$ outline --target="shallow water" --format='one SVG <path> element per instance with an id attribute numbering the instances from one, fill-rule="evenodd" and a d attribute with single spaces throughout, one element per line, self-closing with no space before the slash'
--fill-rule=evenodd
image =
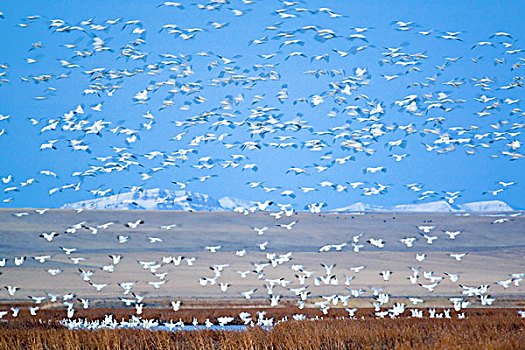
<path id="1" fill-rule="evenodd" d="M 164 325 L 160 325 L 148 327 L 143 327 L 138 325 L 136 326 L 119 326 L 115 329 L 135 329 L 139 330 L 162 331 L 197 331 L 201 330 L 222 331 L 244 331 L 248 329 L 248 326 L 244 325 L 227 325 L 223 326 L 217 325 L 213 325 L 209 327 L 204 325 L 189 325 L 169 327 Z M 69 329 L 76 330 L 96 330 L 89 326 L 80 325 Z M 98 329 L 105 329 L 108 327 L 101 327 Z M 268 329 L 268 326 L 263 328 Z"/>
<path id="2" fill-rule="evenodd" d="M 224 331 L 245 331 L 248 327 L 244 325 L 227 325 L 223 326 L 215 325 L 208 327 L 204 325 L 196 325 L 198 326 L 190 325 L 186 325 L 182 327 L 176 327 L 170 330 L 175 331 L 192 331 L 201 330 Z M 152 330 L 169 331 L 170 329 L 165 326 L 158 326 L 156 327 L 150 329 Z"/>

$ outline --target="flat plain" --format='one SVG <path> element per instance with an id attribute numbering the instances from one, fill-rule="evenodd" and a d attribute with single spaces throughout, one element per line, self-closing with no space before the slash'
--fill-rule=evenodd
<path id="1" fill-rule="evenodd" d="M 19 286 L 20 290 L 11 298 L 5 289 L 0 295 L 1 301 L 28 300 L 27 296 L 74 292 L 78 297 L 115 301 L 123 294 L 118 282 L 137 281 L 132 291 L 147 296 L 146 300 L 188 299 L 242 300 L 241 291 L 257 288 L 253 299 L 268 303 L 264 280 L 283 278 L 292 282 L 287 288 L 275 287 L 283 299 L 295 297 L 288 289 L 299 286 L 291 265 L 302 265 L 305 270 L 314 271 L 314 277 L 325 275 L 325 270 L 320 264 L 335 265 L 333 272 L 338 279 L 338 285 L 313 285 L 313 277 L 306 281 L 313 298 L 328 294 L 348 292 L 347 287 L 363 291 L 362 297 L 372 297 L 371 287 L 380 288 L 394 297 L 423 296 L 433 299 L 461 294 L 460 284 L 470 286 L 490 284 L 490 294 L 506 299 L 521 298 L 525 293 L 524 286 L 505 288 L 493 283 L 509 278 L 509 274 L 522 273 L 525 269 L 525 218 L 519 215 L 471 215 L 412 213 L 299 213 L 276 220 L 266 212 L 245 215 L 229 212 L 123 211 L 96 211 L 50 210 L 41 216 L 33 210 L 4 210 L 0 211 L 0 258 L 8 258 L 0 280 L 3 285 Z M 183 257 L 180 265 L 164 264 L 155 272 L 167 272 L 165 285 L 157 290 L 147 283 L 158 279 L 149 270 L 142 268 L 138 261 L 161 261 L 165 256 Z M 411 266 L 444 278 L 432 294 L 408 280 Z M 278 255 L 290 253 L 290 261 L 264 268 L 264 277 L 252 272 L 244 279 L 236 271 L 254 271 L 254 263 L 268 263 L 267 253 Z M 210 266 L 228 264 L 217 281 L 231 284 L 225 294 L 217 284 L 204 287 L 198 283 L 201 278 L 214 276 Z M 80 278 L 79 269 L 94 270 L 91 282 L 108 284 L 101 293 Z M 421 225 L 436 226 L 430 234 L 439 237 L 429 245 L 418 229 Z M 102 267 L 111 263 L 110 254 L 121 255 L 122 259 L 112 273 L 102 272 Z M 327 244 L 338 244 L 348 242 L 340 251 L 319 252 L 320 247 Z M 369 238 L 383 239 L 385 244 L 382 249 L 367 243 Z M 38 236 L 45 232 L 58 232 L 58 236 L 50 242 Z M 417 237 L 413 247 L 409 248 L 399 241 L 405 237 Z M 357 254 L 351 246 L 353 236 L 358 236 L 362 247 Z M 443 272 L 461 274 L 458 283 L 450 282 Z M 393 271 L 390 280 L 385 282 L 379 273 L 386 270 Z M 124 224 L 142 219 L 143 223 L 133 230 Z M 51 256 L 43 265 L 31 257 L 46 255 Z M 462 232 L 453 240 L 444 234 L 445 230 Z M 13 259 L 20 256 L 28 257 L 21 266 L 15 266 Z M 469 253 L 460 261 L 450 257 L 450 253 Z M 74 233 L 65 233 L 67 229 L 82 222 L 82 227 Z M 94 235 L 90 228 L 113 222 L 107 229 L 99 228 Z M 61 269 L 61 274 L 50 276 L 47 269 Z M 425 260 L 416 262 L 415 253 L 426 254 Z M 359 273 L 351 272 L 350 267 L 365 266 Z M 291 230 L 278 226 L 296 221 Z M 118 243 L 118 235 L 129 237 L 126 243 Z M 69 255 L 65 254 L 61 247 L 77 249 Z M 344 285 L 345 276 L 356 276 L 348 285 Z M 221 246 L 215 254 L 204 247 Z M 80 257 L 86 259 L 75 265 L 71 257 Z M 269 227 L 259 236 L 254 228 Z M 161 238 L 162 242 L 150 243 L 149 237 Z M 240 258 L 235 252 L 244 249 L 247 254 Z M 189 258 L 196 258 L 192 267 L 185 263 Z M 258 245 L 268 242 L 263 252 Z M 14 214 L 23 212 L 30 214 L 19 217 Z M 500 219 L 509 220 L 502 223 L 492 223 Z M 176 225 L 167 230 L 161 226 Z M 421 275 L 419 282 L 427 283 Z"/>
<path id="2" fill-rule="evenodd" d="M 508 277 L 525 271 L 525 220 L 520 213 L 469 215 L 413 213 L 297 213 L 276 220 L 268 211 L 246 215 L 230 212 L 124 211 L 96 211 L 50 210 L 41 215 L 32 209 L 2 210 L 0 214 L 0 259 L 6 259 L 1 271 L 0 312 L 7 311 L 0 322 L 0 349 L 347 349 L 519 349 L 524 345 L 525 319 L 519 317 L 518 310 L 525 307 L 525 289 L 518 278 Z M 69 314 L 61 297 L 67 294 L 74 295 L 70 301 L 76 310 L 72 319 L 100 322 L 110 313 L 117 320 L 128 320 L 136 316 L 160 324 L 177 322 L 188 325 L 220 322 L 221 317 L 232 317 L 231 325 L 243 325 L 239 315 L 244 312 L 254 319 L 261 313 L 275 324 L 271 328 L 249 327 L 241 331 L 215 329 L 211 330 L 173 331 L 134 329 L 69 330 L 59 323 Z M 379 318 L 372 307 L 380 292 L 388 294 L 389 300 L 381 306 L 384 311 L 396 304 L 406 304 L 407 310 L 395 319 Z M 463 285 L 475 288 L 483 284 L 489 285 L 489 293 L 495 300 L 492 306 L 482 305 L 478 297 L 465 295 Z M 418 284 L 430 284 L 428 276 L 443 277 L 433 292 L 410 282 L 411 267 L 419 270 Z M 451 297 L 461 297 L 472 305 L 459 311 L 452 310 Z M 294 289 L 304 288 L 310 293 L 302 309 Z M 437 236 L 429 245 L 419 226 L 433 227 L 427 236 Z M 323 245 L 342 245 L 340 251 L 318 252 Z M 429 318 L 432 309 L 441 317 L 450 309 L 451 319 Z M 329 283 L 319 282 L 328 275 L 324 266 L 334 265 Z M 144 310 L 137 315 L 136 296 L 143 297 Z M 121 282 L 135 282 L 130 293 L 124 293 Z M 88 283 L 81 278 L 80 270 L 94 272 Z M 408 247 L 399 240 L 415 236 L 413 247 Z M 380 248 L 369 243 L 369 239 L 383 239 L 384 247 Z M 50 242 L 39 235 L 51 232 L 59 233 Z M 458 282 L 451 282 L 445 273 L 461 275 Z M 182 301 L 179 311 L 172 310 L 170 301 Z M 313 274 L 301 285 L 298 276 L 309 272 Z M 271 306 L 271 295 L 280 295 L 279 305 Z M 20 287 L 13 296 L 8 295 L 7 286 Z M 408 297 L 417 297 L 425 301 L 415 306 Z M 121 255 L 121 261 L 113 265 L 110 255 Z M 388 282 L 379 274 L 383 271 L 392 271 Z M 268 264 L 260 274 L 255 272 L 257 264 Z M 510 279 L 508 289 L 494 283 Z M 412 318 L 413 309 L 422 312 L 423 318 Z M 459 261 L 449 254 L 468 253 Z M 241 293 L 256 290 L 248 301 Z M 91 301 L 88 309 L 82 308 L 81 299 Z M 167 282 L 156 289 L 148 282 Z M 306 320 L 292 321 L 292 315 L 301 315 Z M 20 309 L 19 316 L 13 317 L 11 307 Z M 453 240 L 447 231 L 461 231 Z M 35 316 L 30 315 L 29 308 L 39 306 Z M 416 261 L 416 254 L 426 254 L 424 260 Z M 42 264 L 33 257 L 48 256 Z M 201 282 L 206 278 L 216 280 L 203 286 Z M 357 308 L 353 317 L 344 309 Z M 31 297 L 45 297 L 39 305 Z M 93 286 L 107 284 L 99 293 Z M 220 283 L 229 284 L 226 292 L 221 290 Z M 245 279 L 236 271 L 249 271 Z M 58 301 L 52 303 L 50 295 L 58 295 Z M 14 260 L 26 257 L 19 267 Z M 104 266 L 112 266 L 113 272 L 104 271 Z M 127 224 L 143 220 L 134 228 Z M 363 246 L 355 252 L 352 243 Z M 267 228 L 260 236 L 255 229 Z M 118 235 L 126 238 L 124 243 L 119 243 Z M 60 270 L 54 277 L 48 270 Z M 216 272 L 218 265 L 224 265 L 220 273 Z M 120 298 L 132 300 L 129 306 Z M 208 247 L 219 247 L 213 254 Z M 364 266 L 358 273 L 352 268 Z M 329 303 L 318 304 L 334 296 Z M 149 263 L 150 268 L 144 268 L 141 263 Z M 293 223 L 292 229 L 281 226 Z M 242 257 L 235 253 L 244 250 Z"/>

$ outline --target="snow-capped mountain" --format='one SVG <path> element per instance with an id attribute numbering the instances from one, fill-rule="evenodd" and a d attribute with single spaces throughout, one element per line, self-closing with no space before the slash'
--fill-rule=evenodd
<path id="1" fill-rule="evenodd" d="M 456 210 L 447 202 L 442 200 L 441 201 L 427 202 L 426 203 L 410 204 L 397 205 L 392 208 L 393 211 L 397 211 L 420 212 L 452 212 Z"/>
<path id="2" fill-rule="evenodd" d="M 347 206 L 331 210 L 328 211 L 343 212 L 350 212 L 354 211 L 358 212 L 373 211 L 381 211 L 388 210 L 384 207 L 375 205 L 370 205 L 365 203 L 359 202 Z"/>
<path id="3" fill-rule="evenodd" d="M 218 202 L 220 206 L 223 210 L 233 210 L 236 208 L 243 208 L 247 209 L 252 207 L 256 205 L 256 202 L 243 200 L 241 199 L 226 196 L 219 199 Z"/>
<path id="4" fill-rule="evenodd" d="M 226 197 L 216 200 L 205 194 L 187 191 L 174 191 L 159 189 L 150 189 L 142 191 L 130 192 L 67 204 L 61 207 L 64 209 L 85 209 L 100 210 L 104 209 L 119 210 L 169 210 L 192 211 L 229 211 L 239 207 L 247 208 L 255 205 L 255 202 L 246 201 L 236 198 Z"/>
<path id="5" fill-rule="evenodd" d="M 459 209 L 463 211 L 489 212 L 501 212 L 514 211 L 509 205 L 502 201 L 496 200 L 492 201 L 484 201 L 467 203 L 458 205 Z"/>
<path id="6" fill-rule="evenodd" d="M 230 211 L 240 208 L 248 209 L 256 206 L 256 202 L 230 197 L 223 197 L 217 200 L 205 194 L 187 191 L 171 191 L 156 188 L 142 191 L 130 192 L 87 200 L 64 205 L 62 209 L 89 209 L 100 210 L 104 209 L 115 210 L 168 210 L 191 211 Z M 388 207 L 367 204 L 361 202 L 328 211 L 337 212 L 379 212 L 383 211 L 406 212 L 511 212 L 512 208 L 502 201 L 495 200 L 460 204 L 453 206 L 445 201 L 440 201 L 412 204 L 405 204 Z M 274 206 L 268 210 L 277 210 Z"/>
<path id="7" fill-rule="evenodd" d="M 339 212 L 362 211 L 378 211 L 411 212 L 510 212 L 515 210 L 504 202 L 497 200 L 492 201 L 488 201 L 474 202 L 462 204 L 458 204 L 455 206 L 450 205 L 447 201 L 437 201 L 413 204 L 402 204 L 391 207 L 373 206 L 362 203 L 356 203 L 352 205 L 332 210 L 331 211 Z"/>

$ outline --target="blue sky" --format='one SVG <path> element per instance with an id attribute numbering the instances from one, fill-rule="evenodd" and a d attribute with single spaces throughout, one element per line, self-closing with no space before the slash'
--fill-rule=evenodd
<path id="1" fill-rule="evenodd" d="M 521 101 L 510 104 L 503 101 L 523 98 L 523 87 L 500 89 L 524 74 L 525 66 L 513 68 L 525 55 L 522 50 L 525 25 L 520 16 L 524 2 L 440 1 L 421 6 L 419 2 L 329 2 L 313 1 L 292 3 L 259 0 L 248 4 L 234 0 L 213 10 L 202 10 L 193 2 L 182 2 L 184 9 L 161 5 L 163 1 L 104 1 L 4 2 L 0 5 L 2 48 L 0 63 L 8 66 L 2 78 L 9 80 L 0 85 L 0 114 L 10 118 L 0 122 L 6 133 L 0 137 L 0 176 L 13 178 L 0 186 L 1 207 L 58 207 L 66 203 L 93 198 L 92 189 L 112 189 L 113 194 L 135 185 L 150 188 L 178 189 L 171 181 L 188 182 L 187 189 L 219 198 L 225 196 L 290 203 L 300 210 L 309 203 L 326 202 L 331 209 L 360 201 L 384 205 L 417 202 L 421 191 L 436 191 L 427 201 L 440 199 L 444 191 L 462 191 L 458 202 L 500 199 L 517 208 L 524 208 L 524 159 L 515 159 L 501 152 L 522 153 L 521 148 L 513 150 L 506 145 L 515 140 L 523 144 Z M 314 133 L 346 125 L 348 133 L 363 136 L 376 123 L 385 135 L 362 139 L 375 151 L 371 156 L 341 148 L 337 130 L 326 136 Z M 83 178 L 71 175 L 105 163 L 95 157 L 118 156 L 111 147 L 125 147 L 139 164 L 122 171 L 102 172 Z M 249 134 L 256 121 L 267 122 L 269 115 L 283 123 L 299 117 L 311 127 L 299 131 L 277 130 L 262 137 Z M 459 143 L 452 152 L 428 152 L 423 144 L 433 145 L 438 136 L 448 134 L 452 138 L 471 138 L 470 147 Z M 161 157 L 149 160 L 143 156 L 152 151 L 169 153 L 193 148 L 187 159 L 157 171 L 151 169 L 163 166 Z M 406 55 L 418 55 L 415 72 L 393 62 L 380 64 L 389 48 L 397 48 Z M 365 83 L 347 95 L 333 84 L 344 86 L 345 77 L 356 77 L 356 68 L 366 68 Z M 132 77 L 92 80 L 87 71 L 97 68 L 125 72 L 140 71 Z M 82 105 L 85 113 L 73 115 L 74 121 L 87 120 L 80 131 L 64 131 L 64 115 L 78 106 Z M 418 96 L 419 115 L 410 114 L 393 103 L 413 94 Z M 147 104 L 136 104 L 132 97 L 148 87 L 171 79 L 174 85 L 164 85 L 149 93 Z M 320 157 L 330 151 L 333 160 L 351 155 L 355 159 L 318 173 L 313 165 L 330 165 L 332 161 Z M 192 148 L 189 144 L 193 138 L 207 133 L 228 134 L 222 141 L 215 140 Z M 346 182 L 365 182 L 361 187 L 340 192 L 319 185 L 323 180 L 342 185 Z M 439 108 L 425 109 L 441 91 L 457 102 L 446 104 L 450 111 Z M 92 84 L 117 86 L 112 96 L 83 93 Z M 203 124 L 177 127 L 175 123 L 210 111 L 214 113 Z M 360 121 L 370 110 L 363 93 L 372 105 L 381 104 L 384 110 L 377 121 Z M 83 31 L 57 32 L 48 28 L 53 19 L 62 19 L 66 26 L 79 26 Z M 136 130 L 140 140 L 127 145 L 124 134 L 108 131 L 116 127 Z M 110 122 L 98 136 L 85 133 L 86 127 L 99 120 Z M 299 30 L 306 26 L 332 30 L 337 37 L 321 41 L 315 30 Z M 327 145 L 322 151 L 308 151 L 300 144 L 317 138 Z M 364 187 L 376 187 L 376 182 L 389 187 L 386 193 L 364 197 Z M 221 167 L 235 153 L 248 157 L 235 169 Z M 170 94 L 169 90 L 189 83 L 199 87 L 199 92 Z M 212 85 L 215 79 L 244 74 L 238 84 Z M 224 111 L 219 102 L 242 94 L 245 100 Z M 188 40 L 160 28 L 171 23 L 187 35 L 196 34 Z M 130 59 L 121 55 L 128 47 L 147 54 L 144 59 Z M 236 142 L 255 141 L 263 147 L 257 150 L 241 150 Z M 68 140 L 81 140 L 92 152 L 73 151 Z M 231 128 L 211 125 L 222 118 L 243 124 Z M 204 156 L 211 156 L 213 169 L 194 168 Z M 269 193 L 259 187 L 253 189 L 245 184 L 252 181 L 280 189 Z M 356 28 L 370 28 L 364 33 L 367 41 L 349 38 Z M 149 110 L 156 121 L 149 130 L 141 126 Z M 295 142 L 298 148 L 273 148 L 270 142 Z M 363 174 L 363 168 L 384 166 L 387 173 Z M 491 78 L 490 90 L 483 90 L 473 79 Z M 98 36 L 110 50 L 94 51 L 93 41 Z M 503 188 L 497 181 L 517 182 L 495 195 L 482 193 Z M 343 70 L 344 74 L 304 74 L 314 70 Z M 384 147 L 389 141 L 406 139 L 406 147 Z M 61 120 L 56 130 L 40 132 L 53 119 Z M 40 150 L 41 144 L 57 139 L 56 150 Z M 286 84 L 288 97 L 282 104 L 275 96 Z M 398 126 L 413 124 L 417 132 L 407 136 Z M 370 47 L 343 57 L 333 50 L 349 52 L 366 44 Z M 306 176 L 286 172 L 293 166 L 307 169 Z M 475 115 L 496 101 L 500 103 L 485 116 Z M 256 107 L 273 109 L 251 120 Z M 312 95 L 323 95 L 324 102 L 313 107 Z M 51 74 L 50 81 L 37 83 L 33 77 Z M 207 175 L 218 175 L 202 183 L 191 178 Z M 175 76 L 189 66 L 194 73 L 184 77 Z M 348 115 L 344 110 L 357 105 L 358 116 Z M 294 190 L 295 199 L 280 195 L 282 190 Z M 394 161 L 392 154 L 409 154 L 401 162 Z M 409 84 L 426 82 L 437 74 L 434 82 L 422 87 Z M 258 171 L 240 169 L 246 164 L 257 164 Z M 304 194 L 298 187 L 315 187 L 317 191 Z M 460 40 L 439 38 L 453 31 Z M 442 84 L 451 81 L 465 82 L 458 88 Z M 41 170 L 53 170 L 58 178 L 40 174 Z M 415 182 L 423 190 L 416 192 L 406 187 Z M 312 59 L 312 56 L 327 54 L 330 61 Z M 180 132 L 186 132 L 181 141 L 169 141 Z M 295 17 L 283 18 L 276 12 L 281 9 Z M 215 29 L 211 22 L 228 23 L 224 28 Z M 171 107 L 159 110 L 167 99 L 174 101 Z M 31 177 L 37 181 L 25 187 L 20 184 Z M 509 32 L 511 36 L 490 37 L 497 32 Z M 395 21 L 414 22 L 402 29 Z M 264 95 L 264 100 L 251 104 L 256 95 Z M 294 137 L 286 141 L 276 140 L 277 135 Z M 141 44 L 124 47 L 137 39 L 145 40 Z M 75 51 L 82 51 L 89 56 L 75 58 Z M 253 39 L 264 39 L 264 44 L 249 44 Z M 77 192 L 66 187 L 81 182 Z M 301 45 L 283 43 L 288 40 L 300 40 Z M 102 102 L 101 112 L 90 108 Z M 294 51 L 306 56 L 286 57 Z M 443 117 L 439 124 L 426 119 Z M 491 45 L 471 47 L 487 40 Z M 388 82 L 383 76 L 400 75 Z M 159 54 L 174 54 L 177 58 L 166 58 Z M 49 196 L 50 189 L 65 187 Z M 245 12 L 237 17 L 231 8 Z M 491 101 L 478 102 L 482 94 Z M 140 173 L 153 176 L 142 181 Z M 195 100 L 200 96 L 207 100 L 201 104 Z M 269 60 L 259 56 L 275 53 Z M 70 62 L 70 67 L 63 66 L 59 60 Z M 121 18 L 115 25 L 105 22 Z M 245 77 L 263 78 L 248 82 Z M 208 52 L 210 56 L 198 56 L 199 52 Z M 39 41 L 43 46 L 30 50 Z M 461 58 L 453 63 L 445 58 Z M 29 117 L 40 121 L 34 126 Z M 274 31 L 265 28 L 279 24 Z M 131 20 L 141 21 L 124 27 Z M 180 110 L 186 103 L 190 110 Z M 467 130 L 459 136 L 456 130 Z M 4 191 L 15 186 L 17 191 Z M 236 145 L 229 149 L 224 144 Z"/>

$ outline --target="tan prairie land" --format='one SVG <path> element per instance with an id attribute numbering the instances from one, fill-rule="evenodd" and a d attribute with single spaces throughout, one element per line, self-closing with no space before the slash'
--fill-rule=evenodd
<path id="1" fill-rule="evenodd" d="M 145 305 L 168 305 L 166 301 L 180 299 L 194 305 L 211 301 L 224 302 L 245 302 L 269 306 L 265 279 L 285 279 L 292 282 L 285 288 L 275 285 L 274 294 L 281 295 L 281 302 L 294 301 L 298 298 L 288 289 L 301 287 L 291 265 L 302 265 L 306 271 L 315 272 L 305 283 L 310 293 L 309 300 L 315 301 L 327 294 L 351 294 L 349 289 L 362 290 L 361 298 L 351 298 L 349 305 L 371 307 L 372 287 L 382 289 L 397 301 L 411 295 L 421 297 L 431 305 L 450 304 L 445 298 L 462 295 L 460 284 L 469 286 L 490 285 L 489 294 L 496 297 L 495 306 L 510 306 L 520 302 L 525 295 L 525 283 L 504 288 L 494 282 L 510 279 L 509 274 L 525 273 L 525 219 L 519 211 L 513 215 L 470 215 L 411 213 L 299 213 L 277 220 L 266 211 L 248 215 L 230 212 L 128 211 L 96 211 L 50 210 L 41 216 L 32 209 L 1 209 L 0 214 L 0 259 L 8 258 L 0 278 L 0 285 L 21 287 L 12 298 L 4 288 L 0 293 L 2 303 L 30 301 L 29 296 L 74 293 L 76 297 L 90 299 L 93 305 L 123 306 L 118 297 L 124 294 L 118 283 L 136 281 L 132 291 L 145 297 Z M 160 263 L 165 256 L 184 257 L 180 265 L 162 263 L 155 273 L 166 273 L 166 283 L 158 289 L 147 283 L 161 280 L 139 264 L 138 260 Z M 279 255 L 291 252 L 290 260 L 274 267 L 267 266 L 261 279 L 253 272 L 243 279 L 237 271 L 254 271 L 254 263 L 268 263 L 267 253 Z M 409 267 L 420 268 L 418 283 L 431 284 L 423 275 L 423 271 L 433 271 L 433 275 L 444 277 L 433 293 L 407 280 L 412 273 Z M 327 274 L 321 264 L 335 265 L 333 272 L 339 281 L 338 285 L 314 285 L 313 278 Z M 228 264 L 214 285 L 200 286 L 199 279 L 214 276 L 211 265 Z M 93 270 L 92 284 L 109 284 L 100 292 L 80 278 L 79 269 Z M 438 237 L 431 245 L 419 234 L 418 225 L 436 226 L 430 234 Z M 111 274 L 100 269 L 111 263 L 110 254 L 123 256 Z M 317 252 L 324 244 L 338 244 L 349 242 L 341 251 Z M 359 243 L 363 245 L 358 254 L 351 249 L 352 237 L 360 234 Z M 378 248 L 366 242 L 369 238 L 382 238 L 385 242 L 384 248 Z M 409 248 L 399 241 L 404 237 L 417 237 L 413 247 Z M 45 232 L 60 233 L 50 242 L 38 236 Z M 257 289 L 251 301 L 246 301 L 240 292 Z M 385 270 L 393 271 L 390 281 L 384 281 L 379 273 Z M 451 282 L 444 273 L 461 274 L 458 283 Z M 453 241 L 443 230 L 462 231 Z M 449 253 L 469 253 L 460 261 L 450 257 Z M 65 233 L 67 229 L 79 223 L 84 223 L 75 233 Z M 13 258 L 27 256 L 22 266 L 15 266 Z M 107 229 L 99 228 L 95 235 L 90 228 L 113 222 Z M 137 220 L 145 221 L 134 229 L 124 225 Z M 45 263 L 40 263 L 32 257 L 51 255 Z M 427 253 L 426 259 L 420 262 L 415 259 L 416 253 Z M 290 230 L 275 225 L 288 223 L 297 222 Z M 225 293 L 220 290 L 219 282 L 231 284 Z M 207 250 L 206 246 L 222 246 L 215 254 Z M 47 269 L 61 269 L 61 273 L 55 276 L 48 274 Z M 118 243 L 117 235 L 129 236 L 128 242 Z M 86 259 L 75 266 L 70 257 L 80 257 Z M 254 228 L 269 227 L 262 235 L 258 235 Z M 355 277 L 347 287 L 344 283 L 346 275 Z M 238 257 L 235 251 L 247 249 L 246 256 Z M 350 267 L 365 266 L 359 273 L 352 272 Z M 61 248 L 77 248 L 68 256 Z M 184 261 L 189 258 L 197 258 L 192 267 Z M 150 243 L 149 237 L 161 238 L 162 242 Z M 267 241 L 266 250 L 262 252 L 258 245 Z M 502 223 L 492 223 L 501 218 L 508 220 Z M 168 230 L 160 226 L 177 225 Z"/>

